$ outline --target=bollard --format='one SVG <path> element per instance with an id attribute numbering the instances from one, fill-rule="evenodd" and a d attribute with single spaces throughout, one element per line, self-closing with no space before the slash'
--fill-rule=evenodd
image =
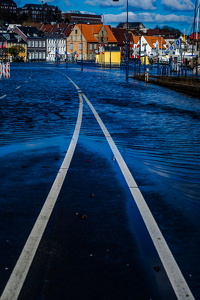
<path id="1" fill-rule="evenodd" d="M 149 78 L 148 70 L 146 70 L 145 75 L 145 82 L 148 82 Z"/>
<path id="2" fill-rule="evenodd" d="M 7 62 L 7 78 L 10 78 L 10 64 L 11 63 Z"/>

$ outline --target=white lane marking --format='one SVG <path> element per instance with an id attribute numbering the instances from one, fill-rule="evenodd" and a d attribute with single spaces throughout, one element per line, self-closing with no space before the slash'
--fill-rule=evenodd
<path id="1" fill-rule="evenodd" d="M 2 96 L 1 95 L 0 99 L 2 99 L 6 97 L 7 95 L 6 94 Z"/>
<path id="2" fill-rule="evenodd" d="M 18 297 L 30 267 L 47 224 L 54 207 L 71 162 L 77 142 L 80 131 L 82 120 L 83 102 L 82 95 L 79 95 L 79 109 L 78 116 L 74 132 L 68 150 L 61 166 L 56 177 L 48 196 L 39 215 L 29 236 L 18 260 L 13 271 L 1 296 L 0 300 L 16 300 Z"/>
<path id="3" fill-rule="evenodd" d="M 22 88 L 20 87 L 22 86 L 18 86 L 18 87 L 15 88 L 17 89 Z"/>
<path id="4" fill-rule="evenodd" d="M 117 161 L 127 183 L 132 195 L 141 214 L 145 224 L 164 267 L 178 300 L 194 300 L 194 297 L 177 264 L 162 234 L 152 214 L 133 177 L 120 153 L 112 138 L 109 133 L 95 109 L 84 93 L 83 97 L 87 103 L 93 113 L 109 144 Z M 77 90 L 81 89 L 69 78 L 69 80 L 73 83 Z"/>

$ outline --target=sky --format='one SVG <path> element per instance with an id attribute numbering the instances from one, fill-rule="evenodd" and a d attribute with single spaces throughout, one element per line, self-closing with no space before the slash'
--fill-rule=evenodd
<path id="1" fill-rule="evenodd" d="M 130 0 L 120 0 L 115 2 L 112 0 L 45 0 L 42 2 L 57 6 L 63 12 L 74 10 L 77 10 L 83 13 L 103 15 L 104 23 L 116 27 L 121 22 L 126 22 L 127 10 L 127 3 L 128 1 L 129 22 L 142 22 L 146 28 L 154 29 L 157 25 L 161 27 L 165 25 L 179 29 L 182 33 L 189 34 L 193 31 L 193 26 L 195 3 L 196 1 L 200 4 L 200 0 Z M 19 8 L 28 3 L 34 4 L 38 4 L 43 1 L 38 0 L 14 0 Z"/>

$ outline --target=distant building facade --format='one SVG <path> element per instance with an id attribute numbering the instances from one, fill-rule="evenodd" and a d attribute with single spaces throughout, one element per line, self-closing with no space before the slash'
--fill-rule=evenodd
<path id="1" fill-rule="evenodd" d="M 16 18 L 17 14 L 17 7 L 16 3 L 12 0 L 0 0 L 0 19 L 3 21 L 9 22 L 10 21 L 14 18 L 12 17 Z"/>
<path id="2" fill-rule="evenodd" d="M 144 27 L 143 23 L 139 22 L 128 22 L 128 29 L 131 30 L 140 30 L 145 29 L 145 25 Z M 127 23 L 125 22 L 120 22 L 117 27 L 118 28 L 127 28 Z"/>
<path id="3" fill-rule="evenodd" d="M 61 14 L 62 18 L 65 23 L 72 24 L 82 23 L 87 24 L 102 24 L 101 15 L 85 14 L 78 13 L 77 11 L 75 12 L 66 12 Z"/>
<path id="4" fill-rule="evenodd" d="M 46 4 L 27 4 L 22 7 L 23 8 L 18 8 L 18 14 L 19 18 L 23 21 L 43 22 L 44 22 L 48 23 L 56 21 L 60 18 L 60 13 L 59 9 L 55 6 Z"/>

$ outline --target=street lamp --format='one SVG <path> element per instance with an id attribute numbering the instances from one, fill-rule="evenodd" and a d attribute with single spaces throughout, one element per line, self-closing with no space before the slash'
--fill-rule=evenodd
<path id="1" fill-rule="evenodd" d="M 126 44 L 125 53 L 125 57 L 126 73 L 126 80 L 128 80 L 129 76 L 129 55 L 128 51 L 129 53 L 128 49 L 129 51 L 128 42 L 128 0 L 127 0 L 126 11 L 127 15 L 126 22 Z M 118 0 L 113 0 L 113 2 L 116 2 L 120 0 Z"/>

